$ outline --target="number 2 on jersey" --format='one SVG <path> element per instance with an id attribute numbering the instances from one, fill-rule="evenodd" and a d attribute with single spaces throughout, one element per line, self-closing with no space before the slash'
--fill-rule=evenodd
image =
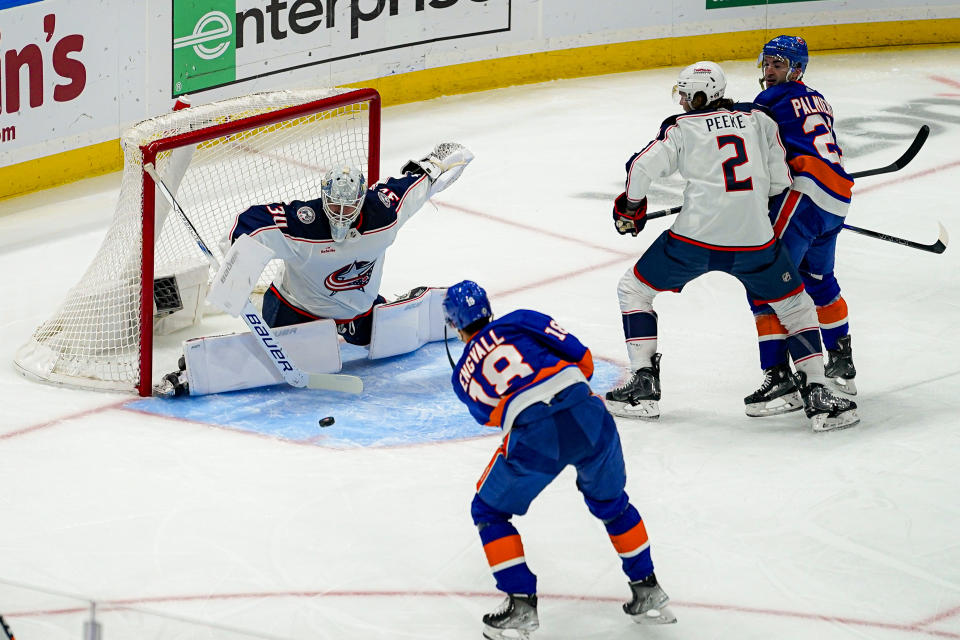
<path id="1" fill-rule="evenodd" d="M 813 146 L 821 157 L 829 162 L 836 164 L 841 164 L 841 159 L 838 152 L 839 146 L 836 141 L 834 133 L 822 115 L 818 114 L 813 114 L 806 117 L 803 122 L 803 129 L 804 133 L 809 134 L 821 129 L 825 132 L 815 136 L 812 141 Z"/>
<path id="2" fill-rule="evenodd" d="M 748 161 L 744 140 L 740 137 L 735 135 L 723 135 L 717 137 L 718 146 L 719 150 L 728 145 L 732 145 L 737 154 L 722 163 L 726 188 L 727 192 L 738 191 L 746 191 L 753 190 L 752 178 L 748 177 L 744 180 L 737 180 L 735 172 L 735 168 L 744 164 Z"/>

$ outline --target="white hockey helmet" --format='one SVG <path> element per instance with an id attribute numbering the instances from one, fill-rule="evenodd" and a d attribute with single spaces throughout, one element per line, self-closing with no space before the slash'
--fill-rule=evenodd
<path id="1" fill-rule="evenodd" d="M 321 200 L 324 211 L 328 218 L 331 227 L 332 239 L 337 242 L 344 240 L 349 232 L 352 224 L 359 216 L 366 193 L 366 180 L 364 174 L 360 168 L 345 165 L 327 172 L 321 183 Z"/>
<path id="2" fill-rule="evenodd" d="M 719 99 L 723 98 L 726 86 L 726 79 L 723 70 L 717 63 L 709 61 L 700 61 L 688 66 L 680 72 L 677 83 L 674 88 L 675 93 L 682 94 L 693 108 L 700 109 Z M 698 93 L 702 93 L 704 97 L 702 103 L 698 102 L 696 98 Z"/>

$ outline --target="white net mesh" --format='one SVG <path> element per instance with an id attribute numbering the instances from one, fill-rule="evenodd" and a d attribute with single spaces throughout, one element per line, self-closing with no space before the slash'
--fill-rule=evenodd
<path id="1" fill-rule="evenodd" d="M 366 167 L 372 143 L 369 132 L 370 101 L 352 101 L 349 88 L 261 93 L 194 107 L 146 120 L 126 131 L 121 139 L 125 163 L 118 205 L 112 222 L 101 247 L 90 266 L 52 318 L 38 328 L 28 343 L 16 353 L 15 364 L 23 373 L 40 380 L 88 388 L 131 390 L 137 386 L 140 375 L 141 330 L 153 322 L 141 322 L 141 288 L 145 284 L 153 295 L 153 283 L 142 283 L 142 232 L 144 215 L 155 219 L 154 277 L 185 272 L 207 264 L 191 235 L 158 192 L 154 212 L 144 211 L 142 146 L 186 133 L 217 129 L 219 137 L 160 153 L 154 165 L 213 254 L 222 259 L 221 244 L 237 215 L 252 205 L 319 197 L 320 180 L 330 166 L 339 162 Z M 315 113 L 232 132 L 229 123 L 252 117 L 264 120 L 278 110 L 310 103 L 318 109 Z M 281 265 L 272 263 L 261 278 L 261 287 L 270 283 Z"/>

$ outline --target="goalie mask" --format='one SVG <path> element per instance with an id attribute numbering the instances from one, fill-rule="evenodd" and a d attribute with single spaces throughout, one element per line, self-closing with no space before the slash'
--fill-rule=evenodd
<path id="1" fill-rule="evenodd" d="M 366 193 L 366 181 L 362 170 L 356 167 L 343 166 L 343 167 L 331 170 L 325 175 L 321 184 L 321 199 L 323 209 L 330 223 L 332 239 L 336 242 L 341 242 L 346 238 L 352 225 L 359 215 Z"/>
<path id="2" fill-rule="evenodd" d="M 461 330 L 473 324 L 482 319 L 488 319 L 492 317 L 492 312 L 485 290 L 475 282 L 468 280 L 464 280 L 448 288 L 442 303 L 445 319 L 448 324 L 457 330 Z"/>
<path id="3" fill-rule="evenodd" d="M 716 63 L 708 61 L 701 61 L 688 66 L 680 72 L 677 83 L 674 87 L 674 98 L 681 97 L 692 110 L 701 109 L 718 100 L 723 98 L 726 86 L 725 74 L 720 66 Z"/>

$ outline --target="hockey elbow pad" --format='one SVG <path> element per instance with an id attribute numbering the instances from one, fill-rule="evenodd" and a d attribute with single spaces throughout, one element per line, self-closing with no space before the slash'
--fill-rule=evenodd
<path id="1" fill-rule="evenodd" d="M 622 192 L 615 200 L 613 210 L 613 217 L 616 229 L 621 235 L 628 235 L 637 236 L 644 227 L 646 223 L 647 203 L 647 197 L 638 202 L 628 200 L 626 192 Z"/>

